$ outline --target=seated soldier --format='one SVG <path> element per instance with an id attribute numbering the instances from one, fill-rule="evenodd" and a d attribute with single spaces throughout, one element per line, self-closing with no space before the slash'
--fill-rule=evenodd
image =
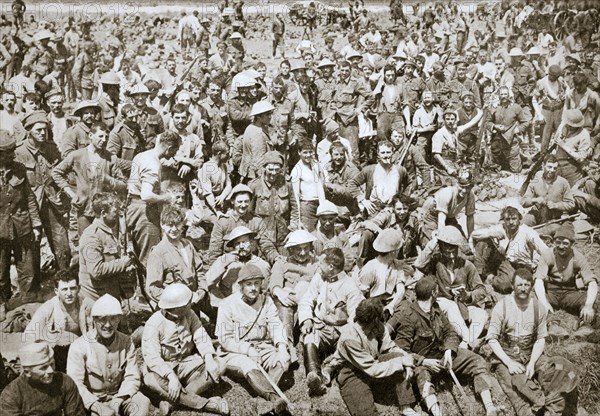
<path id="1" fill-rule="evenodd" d="M 150 400 L 140 392 L 141 383 L 135 348 L 129 336 L 118 331 L 117 328 L 123 315 L 120 302 L 110 295 L 105 294 L 92 305 L 91 313 L 94 328 L 78 339 L 72 344 L 68 354 L 67 373 L 76 383 L 85 407 L 91 415 L 129 415 L 133 416 L 149 414 Z"/>
<path id="2" fill-rule="evenodd" d="M 60 371 L 66 371 L 67 354 L 69 347 L 77 338 L 91 329 L 92 323 L 89 314 L 93 302 L 80 295 L 79 279 L 76 273 L 68 271 L 58 271 L 54 277 L 55 296 L 40 306 L 35 312 L 24 332 L 25 337 L 30 341 L 43 340 L 53 345 L 56 367 Z"/>
<path id="3" fill-rule="evenodd" d="M 479 338 L 488 319 L 488 315 L 482 307 L 487 293 L 475 266 L 459 252 L 459 247 L 464 244 L 464 239 L 460 232 L 454 226 L 445 226 L 425 247 L 415 261 L 414 266 L 419 272 L 430 276 L 434 276 L 437 283 L 439 296 L 437 302 L 441 310 L 447 314 L 449 320 L 458 331 L 462 341 L 460 346 L 464 348 L 470 347 L 474 349 L 479 346 Z"/>
<path id="4" fill-rule="evenodd" d="M 245 264 L 252 263 L 261 269 L 265 278 L 268 278 L 270 273 L 270 266 L 266 261 L 252 253 L 256 234 L 248 228 L 242 226 L 238 226 L 232 230 L 230 234 L 226 237 L 227 242 L 226 246 L 232 251 L 223 254 L 212 264 L 206 274 L 206 279 L 210 295 L 211 303 L 214 307 L 218 307 L 221 301 L 234 292 L 235 284 L 238 280 L 238 275 L 240 270 Z"/>
<path id="5" fill-rule="evenodd" d="M 473 377 L 475 391 L 480 395 L 486 411 L 486 416 L 498 416 L 498 410 L 493 403 L 491 395 L 491 380 L 485 360 L 480 356 L 466 349 L 459 348 L 459 338 L 452 325 L 436 301 L 438 289 L 438 283 L 433 279 L 428 277 L 420 280 L 415 286 L 416 302 L 409 304 L 405 304 L 396 310 L 388 324 L 395 336 L 395 343 L 405 351 L 412 352 L 416 359 L 415 380 L 427 409 L 432 415 L 437 416 L 442 414 L 432 381 L 432 374 L 437 374 L 446 369 L 451 369 L 460 374 L 464 374 Z"/>
<path id="6" fill-rule="evenodd" d="M 534 285 L 535 293 L 539 301 L 549 313 L 553 313 L 555 308 L 563 309 L 579 317 L 582 325 L 573 335 L 577 337 L 585 337 L 593 333 L 592 325 L 597 307 L 598 279 L 585 256 L 577 249 L 573 247 L 575 239 L 573 224 L 563 224 L 554 235 L 554 243 L 553 248 L 542 255 L 535 273 L 535 281 Z"/>
<path id="7" fill-rule="evenodd" d="M 546 415 L 573 415 L 577 413 L 577 389 L 578 381 L 577 372 L 572 363 L 560 356 L 548 357 L 544 355 L 545 339 L 548 334 L 547 323 L 547 311 L 541 303 L 531 295 L 533 280 L 532 273 L 526 269 L 517 269 L 513 275 L 514 292 L 498 302 L 492 311 L 487 337 L 488 344 L 500 362 L 495 370 L 499 383 L 511 402 L 518 416 L 530 416 L 544 410 Z"/>
<path id="8" fill-rule="evenodd" d="M 92 207 L 96 217 L 91 225 L 87 227 L 80 238 L 79 249 L 79 276 L 81 284 L 81 289 L 84 296 L 94 301 L 106 293 L 120 299 L 123 292 L 120 283 L 126 273 L 135 270 L 135 260 L 125 253 L 125 248 L 121 245 L 118 237 L 119 215 L 122 209 L 121 202 L 116 196 L 106 193 L 97 193 L 92 198 Z"/>
<path id="9" fill-rule="evenodd" d="M 287 408 L 286 402 L 279 396 L 258 366 L 266 370 L 271 381 L 277 384 L 290 365 L 290 355 L 288 351 L 288 339 L 285 328 L 278 316 L 276 307 L 272 299 L 262 292 L 264 277 L 262 270 L 252 264 L 246 264 L 241 269 L 238 276 L 240 291 L 232 294 L 223 300 L 219 308 L 217 323 L 217 334 L 221 345 L 220 356 L 226 364 L 226 370 L 242 375 L 257 394 L 273 404 L 273 413 L 278 414 L 283 413 Z"/>
<path id="10" fill-rule="evenodd" d="M 353 164 L 348 154 L 349 145 L 347 148 L 341 141 L 334 141 L 329 149 L 330 161 L 323 165 L 324 167 L 325 180 L 324 185 L 326 199 L 336 204 L 341 211 L 342 215 L 356 215 L 358 212 L 358 206 L 350 191 L 349 183 L 359 172 L 358 168 Z"/>
<path id="11" fill-rule="evenodd" d="M 495 291 L 506 295 L 512 291 L 511 281 L 514 270 L 523 266 L 533 270 L 537 265 L 540 255 L 548 249 L 547 245 L 543 242 L 538 233 L 527 225 L 521 224 L 522 214 L 516 207 L 508 206 L 501 211 L 500 219 L 503 223 L 476 230 L 471 235 L 470 244 L 473 248 L 473 243 L 480 242 L 471 250 L 475 252 L 475 259 L 474 263 L 480 276 L 487 276 L 492 273 L 491 284 Z"/>
<path id="12" fill-rule="evenodd" d="M 320 261 L 320 268 L 310 282 L 308 289 L 298 304 L 298 318 L 304 338 L 304 365 L 306 370 L 309 395 L 324 394 L 325 388 L 321 374 L 319 352 L 332 351 L 338 342 L 341 327 L 353 319 L 356 308 L 363 298 L 362 293 L 352 278 L 344 272 L 344 256 L 341 249 L 335 247 L 325 249 Z"/>
<path id="13" fill-rule="evenodd" d="M 251 209 L 251 203 L 254 195 L 252 190 L 248 186 L 241 184 L 237 184 L 233 189 L 228 197 L 232 207 L 226 214 L 220 216 L 214 225 L 210 238 L 208 261 L 210 265 L 220 256 L 226 252 L 231 251 L 231 247 L 227 247 L 225 237 L 235 228 L 239 226 L 244 226 L 253 231 L 258 238 L 258 244 L 263 256 L 271 262 L 274 262 L 278 255 L 275 246 L 274 235 L 266 228 L 266 224 L 260 216 L 254 214 Z"/>
<path id="14" fill-rule="evenodd" d="M 531 207 L 528 214 L 524 216 L 523 223 L 529 226 L 533 226 L 537 224 L 542 224 L 560 218 L 563 214 L 568 213 L 575 208 L 575 201 L 571 191 L 571 187 L 566 179 L 558 175 L 558 161 L 553 154 L 545 156 L 543 170 L 537 173 L 530 183 L 521 201 L 522 206 L 526 208 Z M 549 229 L 544 234 L 551 234 Z"/>
<path id="15" fill-rule="evenodd" d="M 407 353 L 401 349 L 392 341 L 383 321 L 383 306 L 377 298 L 369 298 L 361 301 L 356 310 L 355 320 L 342 328 L 334 358 L 338 362 L 341 369 L 337 377 L 341 395 L 351 415 L 378 415 L 373 398 L 373 392 L 388 389 L 391 383 L 396 390 L 402 415 L 407 416 L 420 415 L 410 406 L 415 401 L 413 396 L 407 403 L 404 396 L 405 382 L 412 377 L 414 369 L 414 360 L 411 354 Z"/>
<path id="16" fill-rule="evenodd" d="M 398 252 L 399 258 L 406 258 L 415 256 L 417 252 L 416 248 L 418 244 L 420 226 L 416 211 L 410 211 L 410 208 L 414 205 L 416 201 L 409 197 L 402 195 L 393 197 L 389 208 L 383 210 L 374 217 L 359 224 L 357 228 L 362 228 L 359 244 L 359 253 L 360 261 L 365 262 L 372 259 L 376 254 L 372 249 L 372 244 L 378 234 L 385 229 L 393 229 L 403 234 L 404 243 L 400 251 Z"/>
<path id="17" fill-rule="evenodd" d="M 339 216 L 339 211 L 337 206 L 333 203 L 326 200 L 319 204 L 316 215 L 318 220 L 316 228 L 312 233 L 316 239 L 314 243 L 315 253 L 319 257 L 325 248 L 333 247 L 337 247 L 343 250 L 345 257 L 345 270 L 350 271 L 354 267 L 356 259 L 355 249 L 350 246 L 349 238 L 346 232 L 336 226 Z"/>
<path id="18" fill-rule="evenodd" d="M 297 362 L 294 338 L 294 330 L 297 319 L 296 315 L 298 303 L 305 293 L 312 278 L 316 273 L 319 266 L 318 257 L 315 256 L 313 245 L 317 238 L 305 230 L 297 230 L 288 234 L 284 247 L 288 252 L 287 258 L 278 259 L 273 266 L 269 286 L 269 290 L 277 308 L 279 316 L 286 328 L 293 363 Z"/>
<path id="19" fill-rule="evenodd" d="M 176 403 L 194 410 L 222 415 L 229 415 L 228 405 L 225 400 L 217 396 L 206 399 L 198 395 L 219 381 L 225 367 L 217 357 L 211 339 L 201 324 L 200 320 L 190 308 L 195 299 L 195 294 L 185 284 L 173 283 L 165 288 L 158 303 L 160 309 L 149 318 L 144 327 L 141 350 L 144 362 L 143 373 L 144 384 L 152 391 L 159 394 L 161 399 L 159 407 L 162 415 L 168 415 Z"/>
<path id="20" fill-rule="evenodd" d="M 398 230 L 390 229 L 386 229 L 381 231 L 373 243 L 373 249 L 379 254 L 375 258 L 366 263 L 363 268 L 359 270 L 359 286 L 366 298 L 379 298 L 384 306 L 384 311 L 388 317 L 392 315 L 395 308 L 404 297 L 407 278 L 405 271 L 407 271 L 407 267 L 402 261 L 397 260 L 398 252 L 402 248 L 403 240 L 403 234 Z"/>
<path id="21" fill-rule="evenodd" d="M 69 416 L 81 416 L 85 414 L 85 409 L 76 384 L 70 377 L 61 372 L 55 371 L 53 351 L 45 341 L 37 341 L 20 347 L 19 355 L 22 371 L 21 375 L 6 386 L 0 395 L 0 407 L 2 414 L 11 415 L 29 415 L 52 416 L 56 415 Z"/>
<path id="22" fill-rule="evenodd" d="M 173 205 L 168 205 L 163 208 L 160 221 L 163 234 L 162 240 L 151 249 L 147 265 L 146 288 L 147 293 L 154 305 L 158 302 L 165 287 L 173 283 L 183 283 L 198 295 L 200 309 L 209 316 L 216 318 L 216 313 L 210 311 L 207 282 L 201 274 L 201 270 L 203 265 L 202 260 L 190 241 L 182 236 L 185 224 L 185 214 L 183 210 Z"/>

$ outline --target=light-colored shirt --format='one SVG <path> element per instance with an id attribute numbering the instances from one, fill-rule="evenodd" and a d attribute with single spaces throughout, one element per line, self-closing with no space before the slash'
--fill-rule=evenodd
<path id="1" fill-rule="evenodd" d="M 278 315 L 277 308 L 270 296 L 262 295 L 256 301 L 260 305 L 265 302 L 260 312 L 251 305 L 247 304 L 242 298 L 241 293 L 237 292 L 229 296 L 220 303 L 215 333 L 216 332 L 222 349 L 227 352 L 246 354 L 255 342 L 268 342 L 275 346 L 281 343 L 287 344 L 287 332 Z"/>
<path id="2" fill-rule="evenodd" d="M 128 190 L 130 195 L 140 196 L 142 187 L 142 183 L 150 183 L 152 186 L 155 193 L 160 195 L 160 185 L 161 177 L 160 173 L 161 169 L 161 163 L 154 150 L 152 149 L 147 151 L 140 153 L 133 158 L 132 163 L 132 167 L 130 177 L 128 183 Z"/>
<path id="3" fill-rule="evenodd" d="M 324 280 L 319 271 L 313 277 L 306 292 L 300 301 L 298 307 L 298 320 L 301 325 L 306 319 L 311 319 L 318 324 L 322 322 L 327 325 L 340 326 L 352 321 L 357 307 L 363 297 L 361 292 L 355 281 L 344 272 L 339 273 L 334 279 Z"/>
<path id="4" fill-rule="evenodd" d="M 474 240 L 478 240 L 488 238 L 494 238 L 497 242 L 497 249 L 511 262 L 534 267 L 538 263 L 540 255 L 548 248 L 535 230 L 526 225 L 521 224 L 516 234 L 512 239 L 508 237 L 502 224 L 498 224 L 487 228 L 484 228 L 473 231 L 471 236 Z"/>
<path id="5" fill-rule="evenodd" d="M 208 354 L 215 355 L 216 353 L 210 337 L 202 325 L 200 320 L 194 312 L 190 310 L 183 318 L 176 322 L 166 318 L 160 309 L 148 319 L 144 327 L 142 342 L 142 352 L 146 368 L 164 378 L 172 373 L 181 360 L 193 354 L 195 348 L 202 359 Z"/>
<path id="6" fill-rule="evenodd" d="M 136 394 L 139 390 L 141 383 L 140 371 L 137 364 L 135 348 L 129 336 L 117 331 L 114 340 L 110 345 L 106 346 L 98 341 L 96 330 L 92 330 L 85 335 L 77 339 L 70 347 L 67 362 L 67 373 L 76 383 L 85 407 L 89 410 L 95 402 L 111 400 L 114 396 L 125 400 Z"/>
<path id="7" fill-rule="evenodd" d="M 388 265 L 381 261 L 378 256 L 365 264 L 359 273 L 359 286 L 363 293 L 369 297 L 374 297 L 386 294 L 392 296 L 396 291 L 397 284 L 405 284 L 406 280 L 402 264 L 399 260 L 392 260 Z"/>

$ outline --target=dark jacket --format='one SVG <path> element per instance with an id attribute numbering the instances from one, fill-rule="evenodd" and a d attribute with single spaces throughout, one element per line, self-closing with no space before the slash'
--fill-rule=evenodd
<path id="1" fill-rule="evenodd" d="M 6 174 L 5 179 L 0 178 L 0 193 L 2 196 L 0 199 L 0 239 L 5 240 L 11 240 L 29 235 L 34 227 L 41 227 L 41 223 L 39 215 L 38 206 L 35 196 L 28 182 L 26 168 L 21 163 L 13 162 Z"/>
<path id="2" fill-rule="evenodd" d="M 404 350 L 413 353 L 419 366 L 425 358 L 439 359 L 443 357 L 445 351 L 449 349 L 456 355 L 459 344 L 459 337 L 445 315 L 435 302 L 429 314 L 424 312 L 415 300 L 415 303 L 402 302 L 388 322 L 395 334 L 395 343 Z"/>

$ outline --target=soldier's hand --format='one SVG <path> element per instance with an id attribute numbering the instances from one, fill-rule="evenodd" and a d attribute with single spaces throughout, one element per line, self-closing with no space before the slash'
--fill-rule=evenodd
<path id="1" fill-rule="evenodd" d="M 94 413 L 100 415 L 105 416 L 103 415 L 110 416 L 115 416 L 119 413 L 115 413 L 114 409 L 113 409 L 107 404 L 98 401 L 93 404 L 91 409 L 92 409 Z"/>
<path id="2" fill-rule="evenodd" d="M 41 232 L 39 228 L 35 228 L 34 227 L 33 232 L 34 241 L 40 241 L 41 237 Z"/>
<path id="3" fill-rule="evenodd" d="M 247 354 L 249 358 L 258 363 L 259 361 L 260 363 L 260 355 L 257 350 L 253 347 L 250 347 Z"/>
<path id="4" fill-rule="evenodd" d="M 302 325 L 301 332 L 304 334 L 308 334 L 312 333 L 314 329 L 314 325 L 313 321 L 309 319 L 309 320 L 304 321 L 304 322 Z"/>
<path id="5" fill-rule="evenodd" d="M 181 165 L 178 172 L 178 176 L 181 178 L 185 178 L 191 171 L 191 167 L 189 165 L 185 164 Z"/>
<path id="6" fill-rule="evenodd" d="M 210 354 L 205 357 L 205 366 L 207 373 L 208 376 L 215 382 L 217 382 L 220 378 L 220 367 L 218 362 Z"/>
<path id="7" fill-rule="evenodd" d="M 593 321 L 595 313 L 593 306 L 594 305 L 585 305 L 581 310 L 580 314 L 581 320 L 582 318 L 585 323 L 590 323 Z"/>
<path id="8" fill-rule="evenodd" d="M 135 263 L 134 258 L 128 255 L 126 255 L 122 258 L 125 262 L 126 266 L 130 266 L 135 265 Z"/>
<path id="9" fill-rule="evenodd" d="M 518 374 L 522 374 L 525 372 L 525 368 L 522 364 L 517 362 L 513 360 L 510 361 L 507 366 L 509 373 L 513 375 Z"/>
<path id="10" fill-rule="evenodd" d="M 443 368 L 443 367 L 437 359 L 424 359 L 422 365 L 427 368 L 434 373 L 436 373 L 440 372 Z"/>
<path id="11" fill-rule="evenodd" d="M 374 203 L 369 200 L 366 199 L 360 202 L 359 205 L 360 206 L 367 211 L 369 215 L 374 215 L 376 212 L 376 208 Z"/>
<path id="12" fill-rule="evenodd" d="M 169 382 L 168 383 L 168 397 L 171 402 L 175 402 L 177 401 L 179 397 L 183 387 L 178 378 L 174 373 L 171 373 L 168 377 Z"/>
<path id="13" fill-rule="evenodd" d="M 289 308 L 295 306 L 296 304 L 293 299 L 290 298 L 290 293 L 291 293 L 289 289 L 281 288 L 278 287 L 273 291 L 273 295 L 277 298 L 282 305 Z"/>

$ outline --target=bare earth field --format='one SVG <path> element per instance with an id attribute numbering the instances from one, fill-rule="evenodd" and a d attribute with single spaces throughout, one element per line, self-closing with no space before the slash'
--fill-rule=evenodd
<path id="1" fill-rule="evenodd" d="M 186 1 L 168 5 L 150 2 L 143 6 L 137 2 L 123 3 L 96 2 L 64 3 L 41 2 L 29 5 L 29 13 L 33 13 L 37 20 L 52 20 L 63 21 L 67 15 L 85 16 L 97 18 L 99 14 L 118 16 L 122 19 L 126 14 L 139 13 L 144 16 L 179 15 L 180 10 L 200 10 L 201 14 L 213 15 L 217 9 L 215 3 Z M 566 356 L 577 364 L 582 379 L 580 405 L 588 411 L 580 409 L 579 415 L 600 415 L 600 349 L 597 344 L 584 343 L 569 340 L 547 344 L 547 355 L 559 354 Z M 301 416 L 324 415 L 336 416 L 348 414 L 335 382 L 325 397 L 308 398 L 303 365 L 292 369 L 285 377 L 280 387 L 294 404 L 292 414 Z M 288 2 L 249 4 L 246 9 L 250 15 L 245 44 L 247 51 L 266 63 L 270 74 L 274 72 L 280 62 L 271 58 L 271 44 L 268 31 L 268 17 L 277 12 L 285 12 Z M 446 415 L 457 415 L 474 416 L 484 414 L 483 406 L 475 397 L 469 380 L 461 379 L 461 384 L 466 387 L 469 399 L 461 398 L 458 390 L 449 378 L 438 384 L 439 397 Z M 224 396 L 229 402 L 232 416 L 253 416 L 258 414 L 258 408 L 264 401 L 253 396 L 248 385 L 242 380 L 232 380 L 226 377 L 224 382 L 208 394 Z M 514 196 L 502 200 L 478 203 L 476 221 L 478 226 L 491 224 L 498 221 L 500 209 L 507 204 L 517 202 Z M 384 416 L 399 415 L 392 388 L 376 393 L 380 414 Z M 6 358 L 11 359 L 16 355 L 20 344 L 19 334 L 2 334 L 0 341 L 0 350 Z M 286 50 L 290 51 L 289 57 L 294 57 L 294 51 L 303 30 L 288 21 Z M 600 246 L 596 243 L 583 245 L 580 248 L 592 263 L 595 271 L 600 272 Z M 382 27 L 391 27 L 388 10 L 382 3 L 369 3 L 367 9 L 376 12 Z M 513 410 L 497 383 L 492 390 L 495 401 L 505 409 L 505 415 L 514 415 Z M 575 318 L 560 312 L 555 317 L 567 329 L 574 328 L 577 322 Z M 160 41 L 177 50 L 177 45 L 174 39 L 175 27 L 172 23 L 167 31 L 169 40 Z M 336 37 L 336 47 L 344 42 L 345 33 L 328 27 L 327 34 Z M 324 30 L 321 26 L 313 38 L 317 48 L 323 45 Z M 478 2 L 472 1 L 461 4 L 465 11 L 473 11 Z M 506 186 L 516 190 L 522 178 L 506 181 Z M 133 315 L 131 321 L 132 326 L 145 320 L 143 315 Z M 10 16 L 10 3 L 0 3 L 1 11 Z M 185 416 L 199 413 L 181 410 L 173 413 L 178 416 Z M 102 40 L 106 35 L 95 28 L 97 39 Z M 471 26 L 476 29 L 478 21 Z"/>

